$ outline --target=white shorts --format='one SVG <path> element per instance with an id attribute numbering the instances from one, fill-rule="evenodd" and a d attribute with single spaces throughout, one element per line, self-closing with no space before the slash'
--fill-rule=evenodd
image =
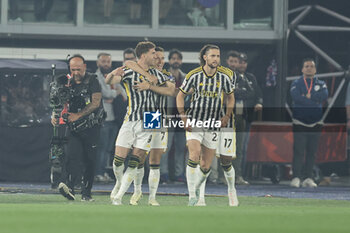
<path id="1" fill-rule="evenodd" d="M 165 152 L 167 148 L 168 136 L 168 132 L 166 131 L 155 131 L 153 132 L 152 133 L 150 147 L 152 149 L 164 149 Z"/>
<path id="2" fill-rule="evenodd" d="M 235 133 L 232 129 L 228 131 L 220 131 L 219 142 L 219 144 L 216 150 L 216 154 L 218 158 L 220 155 L 229 156 L 236 158 L 236 131 Z"/>
<path id="3" fill-rule="evenodd" d="M 141 149 L 145 150 L 149 150 L 150 149 L 149 144 L 150 146 L 152 132 L 143 129 L 143 123 L 142 119 L 137 121 L 130 121 L 124 122 L 121 128 L 120 128 L 118 136 L 116 142 L 116 146 L 122 146 L 120 147 L 130 148 L 132 147 Z"/>
<path id="4" fill-rule="evenodd" d="M 186 141 L 191 140 L 193 139 L 198 141 L 203 145 L 210 149 L 216 149 L 218 145 L 220 132 L 219 131 L 207 130 L 203 130 L 205 129 L 201 130 L 197 130 L 194 132 L 190 132 L 186 131 Z"/>

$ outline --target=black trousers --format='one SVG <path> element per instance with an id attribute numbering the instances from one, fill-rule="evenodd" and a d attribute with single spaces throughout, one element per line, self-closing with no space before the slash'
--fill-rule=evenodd
<path id="1" fill-rule="evenodd" d="M 293 124 L 293 136 L 294 140 L 293 149 L 293 177 L 297 177 L 301 179 L 304 178 L 302 172 L 302 168 L 305 167 L 305 178 L 312 178 L 313 169 L 314 163 L 322 128 L 322 125 L 317 125 L 313 127 L 307 127 L 300 125 Z M 304 155 L 305 157 L 305 166 L 304 163 Z"/>
<path id="2" fill-rule="evenodd" d="M 244 137 L 246 133 L 246 122 L 245 118 L 241 115 L 235 115 L 236 138 L 236 158 L 234 159 L 232 163 L 235 170 L 236 177 L 242 176 L 242 164 L 244 153 L 243 155 Z"/>
<path id="3" fill-rule="evenodd" d="M 95 169 L 97 149 L 99 138 L 100 126 L 94 126 L 94 127 L 87 129 L 77 133 L 75 132 L 70 132 L 68 137 L 67 154 L 66 166 L 67 170 L 66 182 L 67 182 L 69 188 L 71 188 L 74 194 L 74 187 L 76 184 L 81 182 L 81 174 L 83 178 L 82 187 L 82 195 L 90 196 L 94 178 L 95 173 Z"/>

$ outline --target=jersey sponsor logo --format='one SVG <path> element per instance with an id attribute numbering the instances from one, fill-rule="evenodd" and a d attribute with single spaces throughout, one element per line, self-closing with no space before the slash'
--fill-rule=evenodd
<path id="1" fill-rule="evenodd" d="M 143 123 L 144 130 L 145 129 L 160 129 L 161 127 L 161 115 L 162 115 L 158 110 L 155 112 L 144 112 Z"/>
<path id="2" fill-rule="evenodd" d="M 217 92 L 202 90 L 200 93 L 201 96 L 204 97 L 208 97 L 215 98 L 219 95 L 218 94 Z"/>

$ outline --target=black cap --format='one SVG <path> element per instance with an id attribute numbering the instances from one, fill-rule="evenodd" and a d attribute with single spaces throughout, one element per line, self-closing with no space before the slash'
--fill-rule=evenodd
<path id="1" fill-rule="evenodd" d="M 244 53 L 240 53 L 239 58 L 242 62 L 243 61 L 247 62 L 248 58 L 246 54 Z"/>

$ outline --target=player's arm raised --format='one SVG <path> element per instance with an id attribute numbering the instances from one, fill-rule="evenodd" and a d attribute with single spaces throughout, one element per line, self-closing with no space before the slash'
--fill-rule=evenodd
<path id="1" fill-rule="evenodd" d="M 135 81 L 135 83 L 134 88 L 138 90 L 138 91 L 149 90 L 150 90 L 158 94 L 163 95 L 172 96 L 176 97 L 176 91 L 175 84 L 169 81 L 167 81 L 166 80 L 165 85 L 160 86 L 152 85 L 151 83 L 145 82 L 141 82 Z"/>
<path id="2" fill-rule="evenodd" d="M 151 84 L 157 84 L 158 82 L 158 78 L 156 76 L 152 75 L 147 72 L 140 66 L 134 61 L 128 60 L 129 61 L 125 61 L 125 65 L 129 68 L 145 77 Z"/>
<path id="3" fill-rule="evenodd" d="M 105 80 L 105 83 L 108 84 L 114 85 L 115 84 L 120 83 L 123 75 L 124 75 L 124 71 L 123 68 L 125 67 L 119 67 L 117 68 L 108 74 Z"/>

